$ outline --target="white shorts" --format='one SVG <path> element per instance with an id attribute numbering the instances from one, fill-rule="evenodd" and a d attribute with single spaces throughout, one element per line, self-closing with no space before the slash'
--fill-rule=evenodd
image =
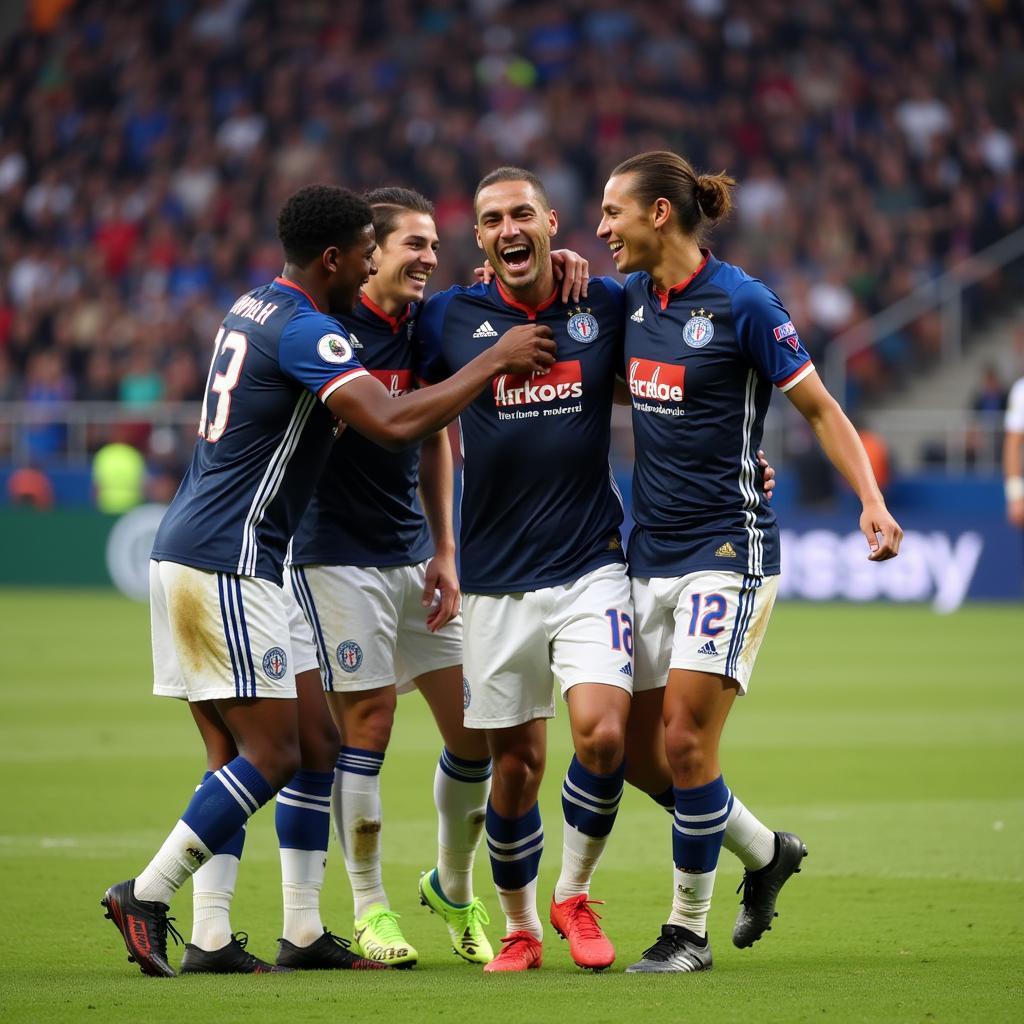
<path id="1" fill-rule="evenodd" d="M 553 683 L 557 680 L 562 696 L 577 683 L 600 683 L 613 685 L 632 693 L 633 673 L 633 628 L 629 581 L 622 563 L 598 568 L 571 584 L 506 595 L 466 595 L 464 599 L 465 633 L 465 726 L 472 728 L 504 728 L 535 720 L 555 717 Z"/>
<path id="2" fill-rule="evenodd" d="M 776 597 L 779 576 L 753 577 L 733 572 L 699 571 L 681 577 L 632 579 L 632 593 L 636 614 L 636 691 L 666 686 L 669 669 L 687 669 L 723 675 L 736 681 L 741 695 L 746 691 Z"/>
<path id="3" fill-rule="evenodd" d="M 462 663 L 462 621 L 460 615 L 433 634 L 426 628 L 428 609 L 421 604 L 427 562 L 421 564 L 380 569 L 348 566 L 292 566 L 287 573 L 287 583 L 311 625 L 319 654 L 325 690 L 329 692 L 355 692 L 395 685 L 401 694 L 414 688 L 413 680 L 423 674 Z"/>
<path id="4" fill-rule="evenodd" d="M 190 567 L 167 561 L 150 561 L 151 624 L 155 694 L 197 701 L 234 698 L 296 698 L 295 675 L 319 667 L 309 627 L 291 595 L 271 581 Z"/>

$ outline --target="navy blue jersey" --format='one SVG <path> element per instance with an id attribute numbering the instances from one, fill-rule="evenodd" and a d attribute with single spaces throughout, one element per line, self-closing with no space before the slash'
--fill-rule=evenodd
<path id="1" fill-rule="evenodd" d="M 203 402 L 198 439 L 189 469 L 158 530 L 152 557 L 197 567 L 268 579 L 281 585 L 285 548 L 310 498 L 335 436 L 336 421 L 322 403 L 341 385 L 366 373 L 354 356 L 346 331 L 336 319 L 318 311 L 309 296 L 295 284 L 280 278 L 239 298 L 225 317 L 217 334 Z"/>
<path id="2" fill-rule="evenodd" d="M 625 285 L 627 379 L 632 399 L 636 454 L 633 489 L 634 530 L 629 543 L 630 572 L 637 577 L 671 577 L 705 569 L 735 571 L 756 576 L 779 573 L 779 538 L 774 512 L 762 496 L 763 475 L 756 460 L 773 386 L 787 390 L 814 369 L 786 310 L 771 290 L 736 267 L 708 256 L 693 276 L 667 293 L 656 292 L 648 273 L 631 274 Z"/>
<path id="3" fill-rule="evenodd" d="M 397 452 L 388 452 L 349 427 L 340 434 L 332 450 L 313 497 L 291 543 L 290 560 L 296 565 L 345 565 L 383 567 L 417 564 L 433 554 L 430 532 L 417 494 L 420 445 Z M 390 317 L 365 297 L 352 316 L 340 318 L 362 364 L 396 396 L 410 392 L 418 378 L 419 369 L 412 337 L 415 320 L 415 306 L 398 318 Z"/>
<path id="4" fill-rule="evenodd" d="M 580 306 L 562 303 L 556 293 L 534 311 L 508 296 L 498 283 L 452 288 L 428 299 L 419 318 L 417 336 L 423 346 L 425 380 L 437 381 L 459 370 L 510 328 L 532 320 L 550 327 L 557 345 L 556 362 L 545 375 L 499 374 L 462 414 L 460 420 L 464 459 L 461 516 L 461 583 L 468 593 L 514 593 L 570 583 L 599 566 L 624 560 L 619 534 L 624 510 L 611 477 L 608 459 L 613 384 L 622 362 L 622 287 L 615 281 L 598 277 L 590 282 L 589 297 Z"/>

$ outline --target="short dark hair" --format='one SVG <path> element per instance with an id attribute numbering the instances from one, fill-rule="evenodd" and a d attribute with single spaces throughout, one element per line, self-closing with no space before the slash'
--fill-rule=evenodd
<path id="1" fill-rule="evenodd" d="M 504 166 L 491 171 L 481 179 L 476 188 L 474 195 L 474 208 L 475 210 L 480 191 L 492 185 L 504 182 L 524 181 L 531 185 L 542 201 L 546 209 L 551 210 L 551 205 L 547 192 L 543 183 L 537 175 L 526 169 L 510 166 Z"/>
<path id="2" fill-rule="evenodd" d="M 364 198 L 371 205 L 377 244 L 381 245 L 396 228 L 398 219 L 404 212 L 422 213 L 434 217 L 434 204 L 420 193 L 414 190 L 397 186 L 389 186 L 375 189 L 366 193 Z"/>
<path id="3" fill-rule="evenodd" d="M 278 216 L 277 231 L 288 262 L 304 267 L 321 255 L 324 250 L 331 246 L 347 249 L 356 243 L 361 232 L 373 222 L 373 213 L 367 201 L 346 188 L 316 184 L 303 187 L 291 195 L 282 206 Z"/>
<path id="4" fill-rule="evenodd" d="M 716 174 L 698 174 L 686 159 L 670 151 L 651 151 L 631 157 L 619 164 L 612 172 L 611 177 L 627 174 L 634 175 L 632 192 L 643 206 L 650 206 L 659 198 L 669 199 L 675 219 L 684 232 L 700 240 L 706 227 L 712 225 L 727 215 L 732 207 L 731 193 L 735 180 L 723 172 Z"/>

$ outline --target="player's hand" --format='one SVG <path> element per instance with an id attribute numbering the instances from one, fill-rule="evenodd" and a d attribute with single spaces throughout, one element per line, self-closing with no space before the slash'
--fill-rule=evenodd
<path id="1" fill-rule="evenodd" d="M 867 540 L 870 551 L 868 558 L 873 561 L 882 561 L 895 557 L 898 553 L 903 535 L 903 531 L 882 502 L 873 502 L 866 505 L 861 515 L 859 525 Z"/>
<path id="2" fill-rule="evenodd" d="M 535 323 L 519 324 L 506 332 L 494 345 L 494 351 L 500 362 L 504 372 L 525 374 L 546 372 L 555 360 L 556 347 L 551 329 L 546 326 Z"/>
<path id="3" fill-rule="evenodd" d="M 1010 524 L 1017 527 L 1024 527 L 1024 498 L 1007 501 L 1007 517 Z"/>
<path id="4" fill-rule="evenodd" d="M 435 632 L 443 627 L 458 614 L 461 601 L 461 591 L 456 571 L 454 554 L 438 553 L 428 562 L 422 598 L 422 606 L 429 609 L 426 619 L 426 624 L 429 632 Z"/>
<path id="5" fill-rule="evenodd" d="M 481 282 L 488 285 L 495 276 L 495 271 L 490 261 L 485 259 L 483 266 L 474 268 L 474 276 L 477 282 Z"/>
<path id="6" fill-rule="evenodd" d="M 561 302 L 577 302 L 588 294 L 589 278 L 589 261 L 573 250 L 559 249 L 551 252 L 552 269 L 556 282 L 562 282 Z"/>
<path id="7" fill-rule="evenodd" d="M 758 463 L 763 472 L 763 494 L 766 501 L 770 501 L 773 495 L 775 484 L 776 473 L 774 468 L 768 462 L 765 451 L 758 449 Z"/>

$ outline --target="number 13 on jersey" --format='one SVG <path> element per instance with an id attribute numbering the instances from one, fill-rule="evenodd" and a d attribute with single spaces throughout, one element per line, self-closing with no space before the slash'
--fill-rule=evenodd
<path id="1" fill-rule="evenodd" d="M 211 443 L 218 441 L 226 429 L 230 413 L 232 391 L 238 384 L 248 346 L 248 340 L 245 334 L 236 330 L 228 331 L 221 327 L 215 340 L 214 352 L 209 371 L 198 431 L 199 436 Z M 217 396 L 212 422 L 208 420 L 208 401 L 211 390 Z M 220 356 L 228 352 L 232 353 L 224 371 L 215 371 Z"/>

